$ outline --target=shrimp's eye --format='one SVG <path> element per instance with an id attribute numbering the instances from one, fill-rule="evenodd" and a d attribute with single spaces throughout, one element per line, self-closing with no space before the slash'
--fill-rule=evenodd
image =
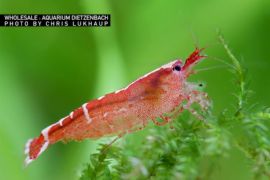
<path id="1" fill-rule="evenodd" d="M 181 66 L 179 65 L 177 65 L 173 67 L 173 71 L 181 71 Z"/>

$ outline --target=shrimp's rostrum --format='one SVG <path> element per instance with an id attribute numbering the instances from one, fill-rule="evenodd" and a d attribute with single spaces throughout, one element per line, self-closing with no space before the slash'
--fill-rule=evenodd
<path id="1" fill-rule="evenodd" d="M 67 116 L 55 123 L 42 130 L 39 137 L 32 139 L 27 142 L 25 152 L 27 156 L 25 163 L 28 164 L 39 156 L 49 146 L 59 141 L 82 140 L 88 138 L 99 138 L 105 136 L 116 135 L 120 135 L 146 126 L 149 120 L 153 121 L 157 125 L 163 125 L 179 115 L 184 109 L 188 109 L 192 103 L 198 103 L 202 109 L 206 109 L 209 105 L 207 94 L 197 90 L 193 84 L 186 81 L 189 76 L 193 73 L 192 68 L 197 62 L 205 57 L 200 55 L 201 50 L 196 48 L 183 65 L 182 60 L 175 60 L 143 76 L 132 83 L 125 88 L 106 95 L 94 100 L 88 102 L 73 111 Z M 163 122 L 156 121 L 157 118 L 161 118 Z M 183 106 L 183 101 L 188 102 Z"/>

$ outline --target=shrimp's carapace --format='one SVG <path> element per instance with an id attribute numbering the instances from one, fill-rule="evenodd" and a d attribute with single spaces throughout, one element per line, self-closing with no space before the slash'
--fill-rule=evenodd
<path id="1" fill-rule="evenodd" d="M 49 146 L 59 141 L 80 140 L 88 138 L 98 138 L 106 136 L 116 135 L 120 136 L 123 134 L 141 129 L 151 120 L 157 125 L 163 125 L 169 122 L 185 109 L 194 112 L 189 106 L 194 103 L 198 103 L 203 109 L 207 108 L 209 104 L 206 93 L 198 91 L 195 85 L 186 81 L 191 67 L 197 62 L 204 57 L 199 54 L 201 50 L 196 48 L 183 65 L 181 60 L 175 60 L 143 76 L 124 88 L 96 99 L 88 102 L 73 111 L 67 116 L 55 123 L 42 130 L 39 137 L 29 140 L 26 145 L 25 150 L 27 157 L 25 161 L 26 165 L 33 161 Z M 163 122 L 156 121 L 157 118 L 161 118 Z M 184 101 L 188 103 L 183 104 Z"/>

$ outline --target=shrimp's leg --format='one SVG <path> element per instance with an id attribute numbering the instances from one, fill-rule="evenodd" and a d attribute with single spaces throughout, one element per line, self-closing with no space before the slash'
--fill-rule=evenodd
<path id="1" fill-rule="evenodd" d="M 143 129 L 146 127 L 146 123 L 143 123 L 142 126 L 139 126 L 132 129 L 127 130 L 127 133 L 131 133 L 142 130 Z"/>
<path id="2" fill-rule="evenodd" d="M 191 95 L 187 98 L 187 104 L 182 107 L 187 110 L 194 116 L 198 119 L 201 120 L 205 119 L 204 118 L 202 115 L 198 114 L 199 113 L 190 107 L 193 103 L 198 103 L 202 110 L 207 110 L 210 105 L 210 104 L 207 93 L 194 90 L 195 91 L 191 91 Z"/>
<path id="3" fill-rule="evenodd" d="M 166 124 L 170 121 L 170 118 L 168 117 L 166 117 L 162 115 L 159 117 L 164 121 L 160 122 L 159 122 L 154 118 L 151 119 L 155 125 L 160 126 L 162 126 Z"/>
<path id="4" fill-rule="evenodd" d="M 158 126 L 162 126 L 168 123 L 172 122 L 173 119 L 177 118 L 177 116 L 185 109 L 182 107 L 179 108 L 179 110 L 177 106 L 175 109 L 176 110 L 173 110 L 171 115 L 166 116 L 162 115 L 159 117 L 164 121 L 160 122 L 159 122 L 154 118 L 150 119 L 154 122 L 154 124 Z M 173 128 L 172 125 L 171 123 L 171 128 Z"/>
<path id="5" fill-rule="evenodd" d="M 201 115 L 197 113 L 198 112 L 193 109 L 189 108 L 190 109 L 187 109 L 194 117 L 202 121 L 204 120 L 204 117 Z"/>
<path id="6" fill-rule="evenodd" d="M 194 90 L 194 91 L 191 92 L 191 96 L 189 97 L 190 99 L 190 103 L 194 103 L 194 102 L 199 104 L 202 110 L 207 110 L 210 105 L 210 103 L 207 93 L 199 91 Z"/>
<path id="7" fill-rule="evenodd" d="M 177 118 L 178 115 L 183 112 L 184 108 L 182 106 L 178 109 L 177 109 L 172 113 L 171 118 L 172 119 L 173 119 Z"/>
<path id="8" fill-rule="evenodd" d="M 102 153 L 105 153 L 113 143 L 114 143 L 119 139 L 124 136 L 127 132 L 122 132 L 120 133 L 108 144 L 106 146 L 102 151 Z"/>
<path id="9" fill-rule="evenodd" d="M 183 112 L 184 108 L 181 106 L 178 110 L 176 107 L 176 109 L 172 114 L 170 118 L 172 119 L 176 119 L 179 114 Z M 170 123 L 170 128 L 173 129 L 174 129 L 174 127 L 172 121 Z"/>
<path id="10" fill-rule="evenodd" d="M 146 127 L 147 123 L 147 121 L 143 121 L 142 126 L 136 127 L 132 129 L 127 130 L 120 133 L 115 137 L 117 138 L 115 138 L 108 144 L 106 146 L 102 151 L 102 153 L 105 153 L 111 145 L 126 134 L 129 133 L 135 132 L 141 130 Z"/>
<path id="11" fill-rule="evenodd" d="M 117 135 L 116 138 L 113 139 L 110 143 L 105 146 L 105 147 L 101 152 L 101 153 L 105 153 L 109 148 L 112 144 L 122 137 L 124 135 Z"/>

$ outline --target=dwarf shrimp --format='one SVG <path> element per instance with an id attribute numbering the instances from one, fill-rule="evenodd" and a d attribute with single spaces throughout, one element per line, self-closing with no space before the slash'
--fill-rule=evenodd
<path id="1" fill-rule="evenodd" d="M 25 161 L 26 165 L 34 160 L 51 145 L 59 141 L 82 140 L 88 138 L 100 138 L 100 137 L 116 135 L 120 136 L 127 133 L 142 129 L 146 126 L 149 121 L 153 121 L 157 125 L 161 126 L 166 124 L 179 115 L 185 109 L 196 115 L 194 111 L 189 107 L 194 103 L 198 103 L 202 109 L 206 109 L 209 105 L 209 101 L 206 93 L 197 90 L 196 85 L 187 81 L 187 79 L 193 72 L 192 67 L 198 62 L 206 56 L 199 55 L 202 49 L 196 48 L 194 52 L 187 58 L 184 65 L 180 59 L 176 60 L 164 65 L 157 69 L 143 76 L 124 88 L 96 99 L 88 102 L 73 111 L 67 116 L 55 123 L 42 130 L 40 136 L 30 140 L 26 143 L 25 152 L 27 156 Z M 162 122 L 156 120 L 160 118 Z"/>

